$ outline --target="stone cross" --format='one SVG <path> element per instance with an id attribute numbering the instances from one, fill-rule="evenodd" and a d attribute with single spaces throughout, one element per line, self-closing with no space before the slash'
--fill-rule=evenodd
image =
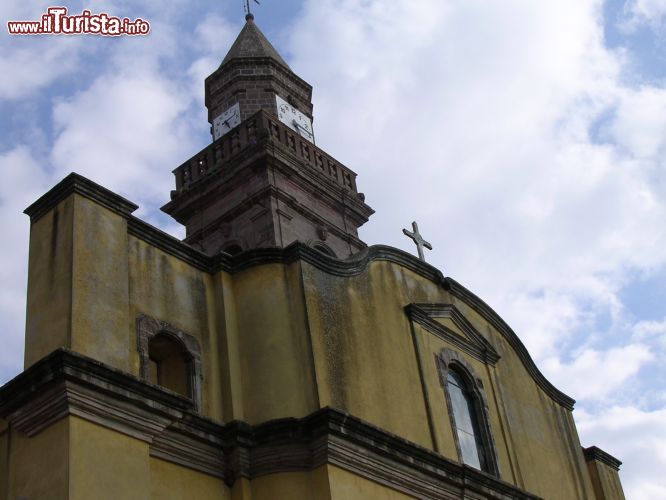
<path id="1" fill-rule="evenodd" d="M 418 226 L 416 222 L 412 222 L 413 233 L 405 229 L 402 230 L 404 234 L 413 240 L 417 247 L 418 251 L 419 258 L 424 261 L 425 261 L 424 253 L 423 249 L 424 247 L 432 251 L 432 245 L 428 242 L 423 239 L 419 232 Z"/>

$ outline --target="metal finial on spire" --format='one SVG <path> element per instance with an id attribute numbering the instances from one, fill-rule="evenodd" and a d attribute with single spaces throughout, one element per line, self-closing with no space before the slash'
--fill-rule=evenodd
<path id="1" fill-rule="evenodd" d="M 417 247 L 418 253 L 420 260 L 425 261 L 424 253 L 423 249 L 424 247 L 432 251 L 432 247 L 430 243 L 424 240 L 419 232 L 418 226 L 416 222 L 412 222 L 412 226 L 413 232 L 403 229 L 403 234 L 404 234 L 413 240 Z"/>
<path id="2" fill-rule="evenodd" d="M 244 0 L 244 5 L 246 14 L 245 18 L 247 22 L 248 21 L 254 20 L 254 16 L 251 11 L 250 4 L 250 0 Z M 261 3 L 257 0 L 253 0 L 258 6 Z"/>

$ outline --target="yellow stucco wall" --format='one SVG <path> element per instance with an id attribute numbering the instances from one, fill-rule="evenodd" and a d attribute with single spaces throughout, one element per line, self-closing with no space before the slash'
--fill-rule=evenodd
<path id="1" fill-rule="evenodd" d="M 597 460 L 590 460 L 587 464 L 590 475 L 596 496 L 597 500 L 624 500 L 625 498 L 618 472 L 609 466 Z"/>
<path id="2" fill-rule="evenodd" d="M 426 447 L 432 447 L 432 438 L 429 433 L 426 412 L 408 319 L 404 312 L 404 284 L 400 270 L 385 263 L 372 263 L 372 271 L 350 278 L 334 277 L 304 264 L 305 294 L 314 354 L 317 380 L 321 406 L 331 406 L 343 409 L 387 430 Z M 418 300 L 424 300 L 426 295 L 417 291 Z"/>
<path id="3" fill-rule="evenodd" d="M 234 301 L 239 342 L 238 346 L 241 378 L 243 387 L 243 404 L 244 420 L 253 424 L 276 418 L 305 416 L 317 409 L 315 381 L 313 375 L 310 345 L 306 325 L 302 293 L 300 285 L 300 264 L 284 265 L 270 264 L 242 271 L 233 277 Z"/>
<path id="4" fill-rule="evenodd" d="M 224 481 L 211 475 L 205 474 L 162 460 L 152 457 L 150 461 L 150 471 L 151 493 L 149 498 L 163 500 L 229 500 L 231 496 L 230 492 Z"/>
<path id="5" fill-rule="evenodd" d="M 27 368 L 60 346 L 70 346 L 71 330 L 72 290 L 73 224 L 75 197 L 71 196 L 60 203 L 31 225 L 30 234 L 28 278 L 24 366 Z"/>
<path id="6" fill-rule="evenodd" d="M 26 367 L 61 345 L 139 376 L 136 319 L 141 313 L 166 322 L 198 339 L 202 354 L 202 415 L 217 421 L 241 420 L 254 424 L 281 417 L 304 417 L 322 406 L 338 407 L 385 430 L 459 461 L 443 391 L 434 358 L 443 348 L 456 348 L 410 321 L 403 308 L 410 303 L 453 303 L 502 357 L 494 367 L 462 353 L 485 388 L 501 479 L 548 498 L 592 498 L 594 494 L 571 415 L 538 386 L 505 338 L 472 308 L 430 280 L 394 262 L 373 261 L 358 276 L 337 277 L 305 262 L 260 264 L 230 275 L 224 271 L 211 275 L 126 232 L 128 220 L 86 198 L 73 194 L 35 222 L 31 230 Z M 163 474 L 172 466 L 148 458 L 146 444 L 75 419 L 70 427 L 73 447 L 97 441 L 128 457 L 123 463 L 114 464 L 100 481 L 110 483 L 118 474 L 150 477 L 150 470 Z M 91 493 L 97 484 L 84 478 L 87 464 L 103 467 L 102 456 L 72 456 L 72 492 L 80 499 Z M 312 489 L 312 477 L 293 475 L 252 483 L 252 498 L 288 482 Z M 192 474 L 168 474 L 167 483 L 187 484 Z M 167 486 L 144 481 L 140 494 L 147 495 Z M 244 498 L 242 481 L 231 490 L 231 498 Z M 373 488 L 361 480 L 363 491 Z M 454 323 L 441 322 L 455 331 Z"/>
<path id="7" fill-rule="evenodd" d="M 19 431 L 11 429 L 8 437 L 10 450 L 9 461 L 9 479 L 8 498 L 14 500 L 19 498 L 34 499 L 62 500 L 69 499 L 69 435 L 70 431 L 68 419 L 62 419 L 35 436 L 29 437 Z"/>
<path id="8" fill-rule="evenodd" d="M 79 500 L 95 499 L 102 500 L 113 500 L 121 498 L 126 500 L 150 498 L 150 474 L 149 447 L 148 443 L 76 417 L 70 417 L 70 444 L 69 448 L 70 476 L 70 500 Z"/>
<path id="9" fill-rule="evenodd" d="M 335 466 L 330 465 L 325 467 L 327 468 L 331 489 L 331 500 L 363 500 L 372 499 L 395 500 L 405 500 L 415 498 L 388 487 L 361 477 Z"/>
<path id="10" fill-rule="evenodd" d="M 311 472 L 293 472 L 272 474 L 255 478 L 251 482 L 251 500 L 278 500 L 297 499 L 320 500 L 330 500 L 333 498 L 330 494 L 329 487 L 329 480 L 326 466 L 323 466 Z M 250 500 L 248 497 L 241 500 Z"/>
<path id="11" fill-rule="evenodd" d="M 130 352 L 135 344 L 127 335 L 127 328 L 132 322 L 129 316 L 128 277 L 127 222 L 123 217 L 108 210 L 100 210 L 98 205 L 87 198 L 75 196 L 73 248 L 72 321 L 72 349 L 86 354 L 100 361 L 125 371 L 129 371 Z"/>
<path id="12" fill-rule="evenodd" d="M 489 403 L 488 416 L 493 433 L 502 479 L 547 498 L 585 498 L 593 495 L 571 413 L 554 401 L 540 389 L 505 338 L 473 310 L 430 281 L 393 263 L 379 261 L 371 263 L 366 271 L 353 278 L 333 277 L 304 264 L 306 296 L 322 406 L 329 405 L 339 407 L 394 433 L 437 451 L 448 458 L 459 461 L 446 404 L 434 357 L 444 348 L 460 350 L 414 324 L 415 343 L 403 307 L 410 303 L 454 303 L 482 335 L 492 344 L 502 357 L 494 368 L 462 352 L 462 356 L 482 382 Z M 424 373 L 425 398 L 419 376 L 419 363 Z M 429 431 L 427 416 L 428 406 L 431 412 L 433 432 Z"/>

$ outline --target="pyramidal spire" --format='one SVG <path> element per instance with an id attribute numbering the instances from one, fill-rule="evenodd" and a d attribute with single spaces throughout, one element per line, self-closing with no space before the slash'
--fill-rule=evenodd
<path id="1" fill-rule="evenodd" d="M 290 70 L 288 65 L 272 45 L 254 22 L 254 17 L 251 13 L 246 15 L 246 23 L 222 62 L 221 66 L 234 59 L 253 58 L 269 58 Z"/>

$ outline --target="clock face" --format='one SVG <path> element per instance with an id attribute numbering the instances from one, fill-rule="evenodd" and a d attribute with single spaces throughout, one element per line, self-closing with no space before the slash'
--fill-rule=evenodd
<path id="1" fill-rule="evenodd" d="M 278 115 L 278 119 L 307 140 L 314 143 L 314 137 L 311 119 L 279 96 L 276 95 L 276 100 Z"/>
<path id="2" fill-rule="evenodd" d="M 240 124 L 240 107 L 238 102 L 213 120 L 213 136 L 214 140 L 218 139 L 235 127 Z"/>

